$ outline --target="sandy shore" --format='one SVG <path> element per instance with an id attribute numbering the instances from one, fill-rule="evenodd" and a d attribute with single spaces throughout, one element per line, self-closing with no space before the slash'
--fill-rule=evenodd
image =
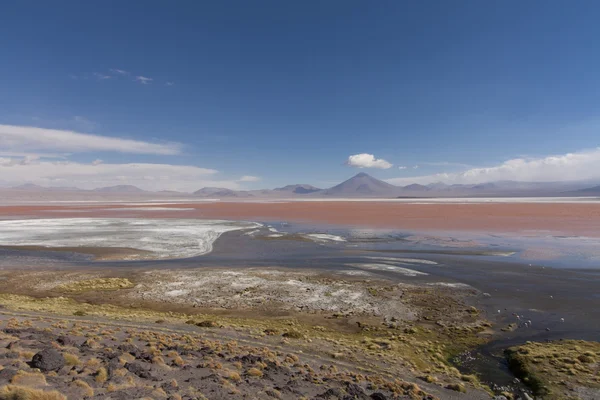
<path id="1" fill-rule="evenodd" d="M 234 202 L 164 204 L 137 206 L 128 206 L 125 211 L 121 205 L 109 205 L 79 206 L 73 205 L 51 206 L 0 206 L 0 218 L 31 217 L 133 217 L 158 218 L 204 218 L 217 219 L 306 222 L 420 231 L 435 230 L 454 230 L 492 232 L 512 232 L 545 231 L 551 234 L 600 236 L 600 204 L 546 203 L 440 204 L 414 204 L 367 201 L 359 202 L 330 201 L 326 202 L 298 202 L 264 203 Z"/>

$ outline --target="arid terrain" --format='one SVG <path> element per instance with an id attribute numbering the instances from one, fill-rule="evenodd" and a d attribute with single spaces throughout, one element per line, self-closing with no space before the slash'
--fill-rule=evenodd
<path id="1" fill-rule="evenodd" d="M 468 305 L 469 299 L 482 295 L 470 289 L 400 285 L 380 279 L 367 279 L 342 272 L 337 276 L 309 272 L 301 274 L 264 269 L 247 271 L 140 271 L 123 274 L 117 271 L 91 272 L 53 271 L 3 272 L 0 303 L 3 307 L 5 354 L 0 380 L 14 387 L 58 391 L 72 398 L 130 398 L 134 396 L 151 398 L 222 399 L 304 398 L 317 399 L 455 398 L 464 391 L 470 399 L 489 398 L 475 376 L 463 375 L 448 363 L 449 358 L 490 337 L 490 325 L 476 308 Z M 27 363 L 37 352 L 51 348 L 67 359 L 56 367 L 38 371 L 34 363 Z"/>

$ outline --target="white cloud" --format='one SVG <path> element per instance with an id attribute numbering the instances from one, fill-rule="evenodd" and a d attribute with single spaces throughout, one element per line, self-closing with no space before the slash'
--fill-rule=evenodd
<path id="1" fill-rule="evenodd" d="M 365 153 L 360 153 L 362 154 L 351 155 L 346 162 L 346 164 L 353 167 L 362 168 L 371 168 L 388 169 L 392 167 L 392 164 L 382 159 L 376 159 L 374 155 Z"/>
<path id="2" fill-rule="evenodd" d="M 442 161 L 440 162 L 421 162 L 422 165 L 440 167 L 454 167 L 469 168 L 473 167 L 472 165 L 468 164 L 454 162 L 450 162 Z"/>
<path id="3" fill-rule="evenodd" d="M 261 178 L 256 176 L 252 176 L 246 175 L 247 176 L 243 176 L 237 181 L 242 182 L 256 182 L 261 180 Z"/>
<path id="4" fill-rule="evenodd" d="M 399 166 L 398 169 L 403 170 L 407 169 L 409 167 L 405 166 Z"/>
<path id="5" fill-rule="evenodd" d="M 74 116 L 73 119 L 73 125 L 75 125 L 77 130 L 77 128 L 89 131 L 93 130 L 96 126 L 94 122 L 83 116 Z"/>
<path id="6" fill-rule="evenodd" d="M 180 145 L 175 143 L 159 144 L 142 141 L 87 134 L 71 131 L 22 126 L 0 125 L 0 152 L 7 151 L 23 152 L 48 151 L 82 152 L 101 151 L 110 151 L 126 153 L 147 154 L 172 155 L 180 153 Z"/>
<path id="7" fill-rule="evenodd" d="M 98 165 L 102 164 L 103 162 L 103 160 L 99 159 L 95 159 L 97 160 L 94 160 L 91 164 L 95 166 Z"/>
<path id="8" fill-rule="evenodd" d="M 169 86 L 173 86 L 174 84 L 174 82 L 169 81 L 164 85 Z"/>
<path id="9" fill-rule="evenodd" d="M 121 69 L 116 69 L 110 69 L 110 73 L 111 72 L 115 74 L 122 75 L 129 75 L 129 72 Z"/>
<path id="10" fill-rule="evenodd" d="M 193 191 L 205 186 L 214 186 L 235 189 L 239 188 L 238 182 L 234 180 L 214 180 L 213 176 L 219 171 L 193 166 L 162 164 L 138 163 L 118 164 L 92 163 L 83 163 L 63 161 L 48 161 L 30 160 L 26 162 L 22 160 L 6 158 L 0 158 L 0 176 L 5 186 L 20 184 L 28 182 L 44 186 L 75 186 L 86 189 L 119 184 L 131 184 L 147 190 L 172 190 Z"/>
<path id="11" fill-rule="evenodd" d="M 135 80 L 141 83 L 142 84 L 148 84 L 152 82 L 153 80 L 154 79 L 142 76 L 137 76 L 136 75 Z"/>
<path id="12" fill-rule="evenodd" d="M 106 80 L 111 78 L 111 76 L 95 72 L 93 73 L 94 77 L 95 77 L 100 80 Z"/>
<path id="13" fill-rule="evenodd" d="M 553 155 L 541 158 L 514 158 L 496 166 L 484 168 L 472 168 L 460 173 L 444 173 L 406 178 L 396 178 L 387 180 L 387 182 L 398 185 L 402 185 L 415 182 L 423 184 L 438 182 L 464 184 L 472 184 L 506 180 L 529 182 L 545 182 L 591 180 L 600 180 L 600 147 L 595 149 L 559 155 Z"/>

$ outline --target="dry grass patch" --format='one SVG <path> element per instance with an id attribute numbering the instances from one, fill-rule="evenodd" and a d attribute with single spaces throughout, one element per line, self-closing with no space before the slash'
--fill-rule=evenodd
<path id="1" fill-rule="evenodd" d="M 26 386 L 44 386 L 47 384 L 45 376 L 39 372 L 27 372 L 20 369 L 16 374 L 11 380 L 11 384 Z"/>
<path id="2" fill-rule="evenodd" d="M 236 371 L 226 369 L 222 371 L 222 375 L 229 380 L 237 382 L 241 380 L 240 374 Z"/>
<path id="3" fill-rule="evenodd" d="M 35 352 L 29 351 L 19 351 L 19 357 L 25 359 L 30 360 L 35 354 Z"/>
<path id="4" fill-rule="evenodd" d="M 81 364 L 81 362 L 78 356 L 74 354 L 70 353 L 64 353 L 63 356 L 65 360 L 66 365 L 71 366 L 77 366 Z"/>
<path id="5" fill-rule="evenodd" d="M 46 391 L 28 388 L 19 386 L 11 385 L 7 385 L 0 388 L 0 400 L 67 400 L 67 397 L 57 391 Z"/>
<path id="6" fill-rule="evenodd" d="M 85 362 L 85 366 L 92 369 L 98 368 L 102 363 L 100 360 L 94 357 L 95 358 L 91 358 Z"/>
<path id="7" fill-rule="evenodd" d="M 152 395 L 154 399 L 157 398 L 167 398 L 167 393 L 161 388 L 157 388 L 152 391 Z"/>
<path id="8" fill-rule="evenodd" d="M 256 368 L 251 368 L 247 371 L 247 375 L 260 378 L 261 377 L 263 376 L 263 372 L 260 369 Z"/>
<path id="9" fill-rule="evenodd" d="M 109 291 L 130 288 L 135 285 L 127 278 L 94 278 L 96 279 L 91 279 L 68 283 L 58 286 L 57 289 L 63 291 L 72 293 L 90 291 Z"/>
<path id="10" fill-rule="evenodd" d="M 78 379 L 72 382 L 72 385 L 78 387 L 76 388 L 80 389 L 84 396 L 91 397 L 94 395 L 94 391 L 92 387 L 86 382 Z"/>
<path id="11" fill-rule="evenodd" d="M 106 382 L 108 378 L 108 374 L 106 369 L 103 367 L 97 371 L 95 378 L 95 381 L 98 383 L 102 383 Z"/>

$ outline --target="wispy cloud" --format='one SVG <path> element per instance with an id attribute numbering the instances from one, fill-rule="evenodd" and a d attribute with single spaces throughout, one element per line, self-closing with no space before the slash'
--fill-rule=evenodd
<path id="1" fill-rule="evenodd" d="M 247 176 L 243 176 L 237 181 L 242 182 L 256 182 L 261 180 L 261 178 L 256 176 L 252 176 L 246 175 Z"/>
<path id="2" fill-rule="evenodd" d="M 374 155 L 365 153 L 360 154 L 352 155 L 347 158 L 346 165 L 359 168 L 369 168 L 388 169 L 392 167 L 392 164 L 383 159 L 376 159 Z"/>
<path id="3" fill-rule="evenodd" d="M 135 79 L 138 82 L 145 85 L 151 83 L 153 80 L 154 79 L 142 76 L 136 76 Z"/>
<path id="4" fill-rule="evenodd" d="M 80 129 L 87 131 L 93 130 L 96 126 L 96 123 L 87 118 L 83 116 L 74 116 L 73 119 L 73 124 Z"/>
<path id="5" fill-rule="evenodd" d="M 0 125 L 0 152 L 25 152 L 48 151 L 81 152 L 108 151 L 126 153 L 172 155 L 180 153 L 180 145 L 176 143 L 168 143 L 164 144 L 135 140 L 103 136 L 64 130 L 49 129 L 27 126 Z"/>
<path id="6" fill-rule="evenodd" d="M 93 76 L 99 80 L 107 80 L 111 78 L 111 76 L 109 75 L 104 74 L 96 72 L 95 73 L 94 71 Z"/>
<path id="7" fill-rule="evenodd" d="M 98 72 L 78 74 L 70 74 L 69 77 L 74 80 L 84 80 L 90 78 L 90 77 L 100 81 L 104 80 L 108 80 L 112 78 L 125 77 L 132 81 L 145 85 L 155 82 L 154 78 L 149 77 L 141 75 L 136 75 L 135 72 L 131 72 L 126 70 L 115 68 L 110 68 L 107 73 L 102 72 Z M 163 84 L 166 86 L 172 86 L 176 84 L 172 81 L 159 81 L 156 83 Z"/>
<path id="8" fill-rule="evenodd" d="M 120 69 L 116 69 L 110 69 L 110 72 L 114 74 L 123 75 L 127 75 L 131 74 L 127 71 Z"/>
<path id="9" fill-rule="evenodd" d="M 428 166 L 441 167 L 454 167 L 465 168 L 469 168 L 473 167 L 473 165 L 462 163 L 452 162 L 443 161 L 439 162 L 421 162 L 420 164 Z"/>
<path id="10" fill-rule="evenodd" d="M 559 155 L 554 155 L 538 158 L 517 158 L 508 160 L 501 164 L 496 166 L 480 168 L 471 168 L 459 173 L 442 173 L 430 175 L 389 179 L 387 182 L 398 185 L 416 182 L 424 184 L 438 182 L 472 184 L 508 180 L 527 182 L 544 182 L 590 180 L 600 180 L 600 148 Z"/>
<path id="11" fill-rule="evenodd" d="M 34 183 L 44 186 L 75 186 L 86 189 L 117 184 L 131 184 L 147 190 L 187 190 L 192 191 L 204 186 L 215 186 L 236 189 L 240 187 L 236 180 L 216 180 L 212 177 L 219 171 L 194 166 L 142 163 L 110 164 L 96 162 L 90 163 L 83 163 L 63 161 L 59 162 L 32 160 L 20 160 L 0 158 L 0 178 L 6 184 L 20 184 L 26 182 Z"/>

